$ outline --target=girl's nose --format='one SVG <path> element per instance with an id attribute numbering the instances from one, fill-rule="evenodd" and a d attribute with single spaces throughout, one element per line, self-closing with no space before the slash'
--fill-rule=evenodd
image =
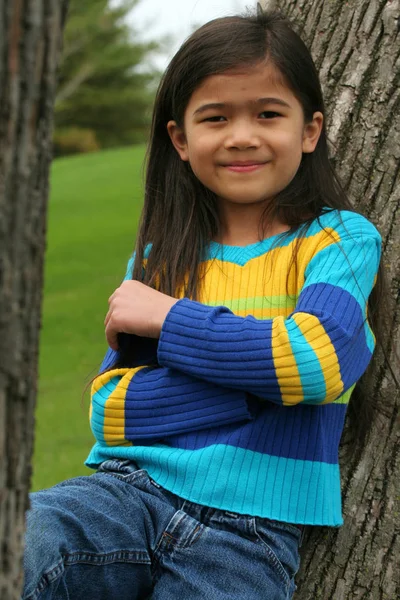
<path id="1" fill-rule="evenodd" d="M 247 121 L 239 124 L 233 125 L 227 133 L 224 144 L 226 149 L 241 149 L 256 148 L 260 146 L 260 139 L 257 133 L 252 126 Z"/>

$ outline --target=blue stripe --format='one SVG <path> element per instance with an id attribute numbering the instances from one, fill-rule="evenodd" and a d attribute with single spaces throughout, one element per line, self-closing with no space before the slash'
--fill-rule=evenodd
<path id="1" fill-rule="evenodd" d="M 247 450 L 217 444 L 195 452 L 160 446 L 144 447 L 100 447 L 98 443 L 92 451 L 86 464 L 93 466 L 110 457 L 131 459 L 148 472 L 151 478 L 164 488 L 184 498 L 196 503 L 225 510 L 288 522 L 305 524 L 338 526 L 342 524 L 339 467 L 335 464 L 297 460 L 260 454 Z"/>
<path id="2" fill-rule="evenodd" d="M 327 404 L 316 407 L 300 404 L 293 407 L 281 407 L 268 402 L 254 421 L 239 425 L 230 425 L 223 427 L 217 427 L 187 434 L 172 436 L 168 438 L 168 444 L 174 447 L 186 450 L 199 450 L 217 444 L 235 446 L 263 454 L 334 464 L 338 462 L 338 446 L 344 421 L 347 404 Z"/>
<path id="3" fill-rule="evenodd" d="M 363 311 L 355 298 L 343 288 L 327 283 L 318 283 L 304 287 L 299 297 L 295 312 L 309 312 L 313 314 L 314 310 L 320 310 L 332 316 L 345 331 L 352 335 L 358 330 L 362 330 L 365 319 Z"/>
<path id="4" fill-rule="evenodd" d="M 272 334 L 273 320 L 267 320 L 263 322 L 265 326 L 263 333 L 263 338 L 261 346 L 256 354 L 264 355 L 265 358 L 264 365 L 260 365 L 260 361 L 257 361 L 257 367 L 262 366 L 263 369 L 271 374 L 268 384 L 268 393 L 273 401 L 282 404 L 282 392 L 277 377 L 272 352 Z M 252 373 L 252 367 L 254 370 L 253 361 L 249 361 L 246 365 L 246 378 L 253 377 L 256 382 L 260 378 L 260 373 L 258 369 L 255 369 Z M 239 376 L 243 378 L 243 374 L 239 372 Z M 255 361 L 260 357 L 254 356 Z M 255 319 L 253 323 L 257 323 Z"/>
<path id="5" fill-rule="evenodd" d="M 99 374 L 109 369 L 118 361 L 119 357 L 119 353 L 110 348 L 108 348 L 104 357 L 101 365 L 99 370 Z"/>
<path id="6" fill-rule="evenodd" d="M 160 337 L 158 349 L 158 358 L 160 365 L 180 370 L 197 378 L 212 382 L 224 387 L 251 392 L 258 396 L 264 396 L 267 381 L 269 400 L 282 404 L 282 395 L 278 382 L 272 352 L 272 334 L 273 320 L 258 320 L 249 314 L 245 319 L 234 315 L 225 307 L 211 307 L 185 298 L 174 304 L 165 321 Z M 243 352 L 245 347 L 252 351 Z M 191 336 L 189 342 L 188 330 Z"/>
<path id="7" fill-rule="evenodd" d="M 307 266 L 305 270 L 305 283 L 303 289 L 320 281 L 328 281 L 332 286 L 346 291 L 358 304 L 364 312 L 368 296 L 373 286 L 379 263 L 380 254 L 377 244 L 377 239 L 369 238 L 363 241 L 362 246 L 360 235 L 357 240 L 334 243 L 317 253 Z"/>

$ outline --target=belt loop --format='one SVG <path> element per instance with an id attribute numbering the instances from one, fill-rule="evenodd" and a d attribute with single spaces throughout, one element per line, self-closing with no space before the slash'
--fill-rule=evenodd
<path id="1" fill-rule="evenodd" d="M 224 513 L 227 517 L 231 518 L 235 518 L 235 519 L 239 518 L 240 515 L 239 514 L 228 511 L 224 511 Z"/>
<path id="2" fill-rule="evenodd" d="M 151 478 L 149 476 L 150 483 L 156 487 L 156 488 L 160 489 L 161 487 L 161 485 L 160 485 Z"/>

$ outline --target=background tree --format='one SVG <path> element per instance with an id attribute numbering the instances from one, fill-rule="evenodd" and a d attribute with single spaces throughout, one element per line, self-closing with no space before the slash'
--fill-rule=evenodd
<path id="1" fill-rule="evenodd" d="M 127 25 L 126 18 L 139 0 L 121 0 L 118 4 L 105 0 L 70 0 L 69 16 L 64 35 L 64 47 L 60 69 L 60 76 L 55 108 L 56 133 L 55 138 L 57 151 L 65 151 L 70 140 L 80 141 L 82 150 L 102 147 L 121 146 L 144 141 L 150 122 L 150 111 L 154 90 L 152 84 L 157 77 L 148 60 L 152 52 L 159 46 L 155 43 L 141 42 L 132 27 Z"/>
<path id="2" fill-rule="evenodd" d="M 400 380 L 398 363 L 390 350 L 400 350 L 400 69 L 400 0 L 282 0 L 278 2 L 267 0 L 263 3 L 266 8 L 279 8 L 294 22 L 311 50 L 322 80 L 328 113 L 328 133 L 333 145 L 332 155 L 345 188 L 357 207 L 377 225 L 383 237 L 384 262 L 390 281 L 390 329 L 392 337 L 385 350 Z M 377 352 L 377 364 L 368 393 L 378 400 L 381 410 L 373 425 L 370 440 L 361 456 L 342 456 L 342 487 L 344 495 L 345 527 L 333 532 L 322 528 L 313 531 L 306 539 L 302 552 L 303 564 L 299 575 L 297 598 L 304 600 L 394 600 L 400 597 L 400 557 L 399 516 L 400 490 L 399 395 L 381 351 Z"/>
<path id="3" fill-rule="evenodd" d="M 40 322 L 46 207 L 48 192 L 48 179 L 51 154 L 51 138 L 57 62 L 68 0 L 0 0 L 0 308 L 0 599 L 15 600 L 20 597 L 22 544 L 27 495 L 30 484 L 30 466 L 33 439 L 37 373 L 38 341 Z"/>

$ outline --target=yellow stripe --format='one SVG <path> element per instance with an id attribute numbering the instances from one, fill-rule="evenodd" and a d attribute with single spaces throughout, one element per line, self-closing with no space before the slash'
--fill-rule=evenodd
<path id="1" fill-rule="evenodd" d="M 304 313 L 294 313 L 293 318 L 303 335 L 314 351 L 319 361 L 321 370 L 325 380 L 326 390 L 326 397 L 322 404 L 331 402 L 338 398 L 343 390 L 343 383 L 341 379 L 339 364 L 335 349 L 331 341 L 324 328 L 317 317 Z"/>
<path id="2" fill-rule="evenodd" d="M 108 383 L 109 383 L 112 378 L 118 376 L 122 376 L 131 370 L 128 368 L 121 368 L 119 369 L 112 369 L 100 375 L 93 381 L 91 389 L 91 395 L 93 396 L 97 391 Z"/>
<path id="3" fill-rule="evenodd" d="M 304 399 L 300 375 L 291 346 L 288 333 L 285 325 L 283 317 L 277 317 L 274 322 L 272 328 L 272 352 L 274 364 L 279 386 L 282 391 L 282 401 L 284 405 L 293 405 L 299 403 Z"/>
<path id="4" fill-rule="evenodd" d="M 92 385 L 92 397 L 109 383 L 115 377 L 121 377 L 117 386 L 107 399 L 104 406 L 104 418 L 103 433 L 105 442 L 109 446 L 131 446 L 133 443 L 125 439 L 125 401 L 126 391 L 130 382 L 135 374 L 144 367 L 113 369 L 98 376 L 94 381 Z"/>
<path id="5" fill-rule="evenodd" d="M 144 367 L 138 367 L 133 369 L 118 369 L 124 372 L 120 381 L 115 389 L 110 395 L 106 402 L 104 410 L 104 438 L 107 445 L 119 445 L 130 446 L 133 444 L 125 439 L 125 401 L 126 391 L 132 379 L 137 372 Z"/>
<path id="6" fill-rule="evenodd" d="M 210 305 L 231 303 L 233 312 L 242 316 L 252 315 L 258 318 L 271 318 L 277 316 L 277 313 L 284 314 L 293 309 L 293 301 L 288 300 L 288 306 L 274 309 L 269 303 L 269 298 L 286 297 L 297 298 L 304 284 L 304 272 L 308 264 L 315 254 L 324 248 L 340 240 L 338 233 L 330 228 L 298 241 L 294 240 L 286 246 L 274 248 L 266 254 L 251 259 L 243 266 L 217 259 L 205 263 L 204 270 L 204 283 L 201 287 L 200 302 Z M 295 247 L 298 251 L 297 258 L 298 269 L 289 268 Z M 261 298 L 265 299 L 264 305 L 260 306 Z"/>

